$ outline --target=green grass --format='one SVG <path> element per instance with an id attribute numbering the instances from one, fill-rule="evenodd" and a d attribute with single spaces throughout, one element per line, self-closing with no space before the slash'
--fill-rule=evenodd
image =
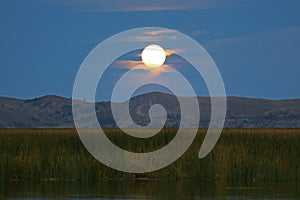
<path id="1" fill-rule="evenodd" d="M 203 159 L 198 159 L 198 154 L 201 144 L 206 132 L 206 129 L 199 129 L 199 132 L 193 143 L 186 153 L 179 159 L 168 167 L 154 172 L 142 174 L 132 174 L 120 172 L 105 166 L 92 157 L 85 149 L 74 129 L 0 129 L 0 182 L 15 180 L 83 180 L 94 181 L 110 179 L 136 179 L 140 178 L 161 179 L 185 179 L 190 178 L 200 180 L 235 182 L 278 181 L 300 181 L 300 129 L 225 129 L 222 134 L 217 144 L 211 152 Z M 143 139 L 134 139 L 123 134 L 117 129 L 108 129 L 104 130 L 111 140 L 123 148 L 137 152 L 145 152 L 160 148 L 169 142 L 173 138 L 176 133 L 176 129 L 165 129 L 156 136 L 149 140 Z"/>

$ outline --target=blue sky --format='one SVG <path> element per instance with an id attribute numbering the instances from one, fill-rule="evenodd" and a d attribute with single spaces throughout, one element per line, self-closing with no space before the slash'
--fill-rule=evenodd
<path id="1" fill-rule="evenodd" d="M 85 57 L 98 43 L 115 34 L 133 28 L 153 26 L 178 30 L 190 36 L 204 46 L 216 63 L 222 75 L 228 95 L 276 99 L 295 98 L 300 98 L 300 55 L 300 1 L 295 0 L 281 1 L 262 1 L 216 0 L 212 1 L 202 0 L 178 1 L 180 0 L 150 1 L 126 0 L 94 0 L 90 1 L 82 0 L 67 0 L 63 1 L 53 0 L 29 0 L 25 1 L 17 0 L 0 0 L 0 54 L 1 64 L 0 83 L 1 81 L 0 96 L 8 96 L 22 98 L 32 98 L 50 94 L 60 95 L 70 97 L 76 73 Z M 116 77 L 113 71 L 107 77 Z M 104 101 L 108 96 L 103 96 Z M 190 78 L 198 79 L 196 76 Z"/>

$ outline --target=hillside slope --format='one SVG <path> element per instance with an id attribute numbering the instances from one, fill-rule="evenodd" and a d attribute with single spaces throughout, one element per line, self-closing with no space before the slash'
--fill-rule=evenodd
<path id="1" fill-rule="evenodd" d="M 29 100 L 24 100 L 5 97 L 0 97 L 0 128 L 13 128 L 68 127 L 74 127 L 72 115 L 72 100 L 54 95 L 51 95 Z M 227 97 L 227 114 L 225 127 L 271 127 L 276 128 L 280 127 L 293 128 L 300 128 L 300 99 L 278 100 L 257 99 L 237 97 Z M 148 113 L 150 106 L 157 103 L 163 105 L 167 111 L 168 117 L 166 124 L 167 127 L 175 127 L 179 125 L 180 119 L 180 108 L 176 97 L 168 94 L 153 92 L 134 97 L 130 101 L 130 112 L 134 121 L 140 125 L 145 125 L 149 123 L 150 119 Z M 97 115 L 102 127 L 116 127 L 115 123 L 112 117 L 110 106 L 110 102 L 97 102 L 96 107 Z M 200 127 L 207 127 L 210 117 L 210 97 L 198 97 L 201 114 Z"/>

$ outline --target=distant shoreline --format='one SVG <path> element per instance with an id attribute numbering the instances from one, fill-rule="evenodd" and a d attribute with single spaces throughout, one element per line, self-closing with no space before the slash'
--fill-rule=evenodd
<path id="1" fill-rule="evenodd" d="M 0 97 L 0 128 L 70 128 L 74 127 L 74 123 L 72 111 L 72 99 L 51 95 L 29 100 L 12 99 L 4 97 Z M 227 97 L 227 113 L 225 121 L 225 127 L 232 128 L 300 128 L 300 99 L 280 100 L 273 100 L 236 97 Z M 141 95 L 131 98 L 129 103 L 131 117 L 142 126 L 147 125 L 150 121 L 148 114 L 151 105 L 156 104 L 160 104 L 165 108 L 169 118 L 168 118 L 164 127 L 178 127 L 180 123 L 181 110 L 176 97 L 168 94 L 155 92 Z M 110 102 L 99 102 L 95 104 L 95 108 L 98 120 L 103 128 L 113 128 L 117 127 L 112 114 Z M 207 128 L 210 121 L 211 114 L 209 97 L 198 97 L 200 112 L 199 128 Z"/>

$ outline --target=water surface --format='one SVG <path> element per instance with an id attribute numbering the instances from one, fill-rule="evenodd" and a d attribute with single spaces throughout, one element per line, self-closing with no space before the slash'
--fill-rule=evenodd
<path id="1" fill-rule="evenodd" d="M 299 183 L 280 183 L 258 184 L 237 184 L 233 185 L 221 183 L 217 183 L 194 181 L 163 181 L 109 181 L 93 183 L 91 182 L 24 182 L 11 182 L 1 185 L 1 190 L 0 197 L 7 199 L 28 199 L 32 200 L 37 199 L 52 199 L 56 198 L 63 199 L 97 199 L 101 200 L 114 199 L 122 200 L 126 199 L 139 199 L 143 200 L 152 199 L 172 199 L 176 200 L 187 199 L 267 199 L 300 199 L 300 190 Z"/>

